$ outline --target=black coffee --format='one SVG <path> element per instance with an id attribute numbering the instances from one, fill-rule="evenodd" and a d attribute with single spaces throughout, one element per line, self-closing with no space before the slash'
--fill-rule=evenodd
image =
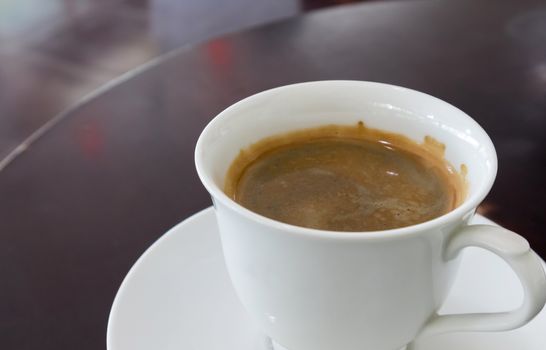
<path id="1" fill-rule="evenodd" d="M 374 231 L 402 227 L 424 222 L 442 215 L 454 209 L 461 200 L 462 186 L 461 178 L 433 148 L 443 150 L 439 143 L 429 140 L 432 147 L 417 144 L 403 136 L 366 128 L 361 124 L 355 127 L 331 125 L 268 138 L 242 151 L 229 170 L 226 185 L 226 193 L 243 206 L 259 214 L 285 223 L 312 228 L 335 231 Z"/>

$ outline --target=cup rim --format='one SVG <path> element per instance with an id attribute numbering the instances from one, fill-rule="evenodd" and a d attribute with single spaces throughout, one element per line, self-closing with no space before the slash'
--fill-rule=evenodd
<path id="1" fill-rule="evenodd" d="M 311 81 L 285 85 L 262 91 L 247 97 L 229 106 L 213 118 L 202 131 L 197 141 L 195 151 L 195 164 L 197 173 L 202 183 L 211 196 L 222 204 L 246 218 L 257 223 L 263 224 L 282 231 L 289 230 L 291 234 L 298 234 L 309 237 L 333 239 L 354 240 L 364 240 L 390 239 L 425 232 L 461 218 L 469 212 L 473 212 L 480 203 L 488 194 L 495 180 L 498 167 L 496 151 L 490 137 L 476 121 L 464 112 L 451 104 L 433 96 L 413 89 L 379 82 L 352 80 L 323 80 L 319 81 Z M 275 93 L 279 90 L 301 86 L 310 85 L 347 84 L 353 84 L 357 83 L 365 85 L 401 90 L 407 93 L 420 95 L 439 103 L 452 107 L 456 112 L 461 114 L 475 124 L 474 126 L 477 131 L 483 134 L 484 143 L 490 155 L 491 161 L 491 173 L 484 183 L 478 188 L 456 208 L 436 218 L 421 223 L 408 226 L 384 230 L 366 231 L 335 231 L 310 228 L 284 223 L 258 214 L 244 207 L 226 195 L 222 189 L 217 186 L 209 174 L 205 172 L 203 162 L 204 137 L 209 132 L 235 108 L 257 97 Z"/>

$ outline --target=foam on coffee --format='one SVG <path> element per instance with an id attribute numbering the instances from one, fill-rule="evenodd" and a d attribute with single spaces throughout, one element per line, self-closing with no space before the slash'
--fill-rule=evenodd
<path id="1" fill-rule="evenodd" d="M 420 145 L 405 136 L 365 127 L 361 121 L 357 126 L 330 125 L 292 132 L 267 138 L 242 150 L 229 169 L 225 184 L 225 193 L 247 209 L 285 223 L 312 228 L 335 231 L 375 231 L 407 226 L 423 222 L 445 214 L 462 202 L 464 195 L 464 179 L 443 157 L 446 146 L 428 136 Z"/>

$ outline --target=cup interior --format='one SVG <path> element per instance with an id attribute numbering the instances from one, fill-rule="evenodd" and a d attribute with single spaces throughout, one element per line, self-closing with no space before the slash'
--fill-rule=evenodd
<path id="1" fill-rule="evenodd" d="M 473 119 L 457 108 L 435 97 L 410 89 L 379 83 L 355 81 L 320 81 L 284 86 L 253 95 L 229 107 L 212 120 L 200 136 L 196 148 L 196 165 L 199 176 L 207 189 L 213 196 L 228 200 L 223 191 L 225 174 L 240 150 L 266 137 L 291 131 L 331 124 L 354 125 L 361 120 L 368 127 L 375 128 L 404 135 L 419 143 L 428 135 L 446 145 L 445 157 L 457 170 L 464 164 L 467 169 L 468 192 L 462 205 L 469 209 L 478 205 L 490 190 L 496 174 L 497 162 L 495 150 L 489 136 Z"/>

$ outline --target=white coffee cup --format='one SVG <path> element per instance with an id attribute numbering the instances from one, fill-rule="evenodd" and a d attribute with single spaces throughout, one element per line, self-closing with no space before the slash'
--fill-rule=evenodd
<path id="1" fill-rule="evenodd" d="M 226 263 L 236 293 L 249 314 L 279 346 L 291 350 L 397 350 L 423 336 L 454 331 L 498 331 L 516 328 L 530 321 L 544 306 L 546 299 L 546 279 L 541 263 L 524 238 L 503 228 L 485 225 L 467 225 L 477 207 L 490 190 L 495 178 L 497 167 L 496 153 L 490 138 L 476 122 L 462 111 L 432 96 L 405 88 L 377 83 L 353 81 L 318 81 L 280 87 L 251 96 L 229 107 L 212 120 L 203 131 L 197 143 L 195 157 L 198 175 L 213 199 Z M 397 229 L 360 233 L 334 232 L 300 227 L 278 222 L 249 211 L 223 193 L 224 178 L 228 168 L 240 150 L 266 137 L 290 131 L 330 124 L 354 125 L 360 120 L 370 127 L 403 134 L 419 142 L 428 134 L 446 145 L 445 158 L 456 167 L 467 166 L 468 195 L 461 205 L 447 214 L 424 223 Z M 437 315 L 457 273 L 460 251 L 469 245 L 489 250 L 503 258 L 519 277 L 524 291 L 524 300 L 520 308 L 512 311 L 486 314 Z"/>

